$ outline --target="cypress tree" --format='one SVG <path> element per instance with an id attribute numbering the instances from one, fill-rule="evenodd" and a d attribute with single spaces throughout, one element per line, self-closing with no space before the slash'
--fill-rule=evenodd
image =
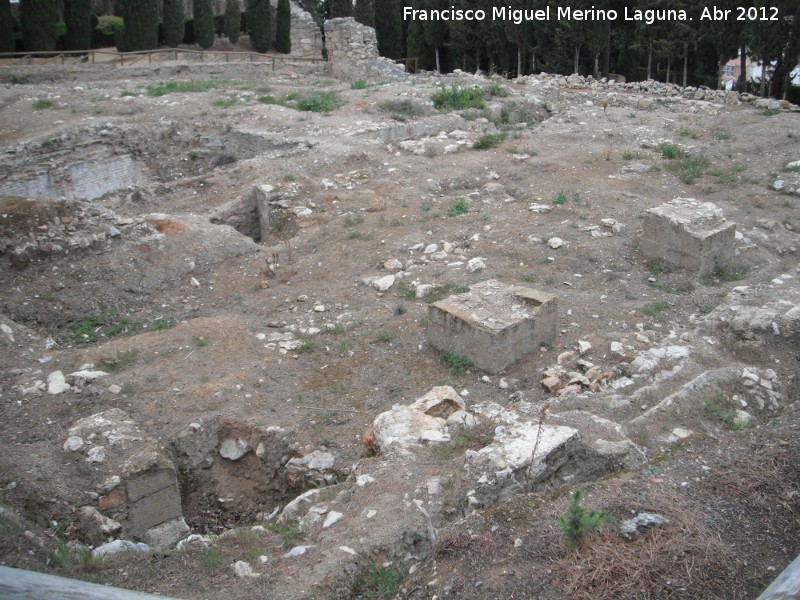
<path id="1" fill-rule="evenodd" d="M 290 35 L 291 21 L 291 13 L 289 0 L 278 0 L 276 15 L 276 47 L 279 52 L 286 54 L 291 53 L 291 39 Z"/>
<path id="2" fill-rule="evenodd" d="M 213 45 L 215 32 L 211 0 L 194 0 L 193 5 L 193 18 L 195 35 L 199 46 L 203 49 L 209 48 Z"/>
<path id="3" fill-rule="evenodd" d="M 168 46 L 174 48 L 181 44 L 184 38 L 185 20 L 184 4 L 182 0 L 163 0 L 163 34 L 164 38 L 163 42 Z"/>
<path id="4" fill-rule="evenodd" d="M 67 28 L 66 38 L 65 42 L 67 50 L 88 50 L 91 46 L 91 4 L 90 0 L 71 0 L 64 4 L 65 23 Z"/>
<path id="5" fill-rule="evenodd" d="M 381 56 L 392 58 L 403 58 L 402 31 L 402 7 L 399 0 L 380 0 L 375 6 L 375 12 L 376 34 L 379 52 Z"/>
<path id="6" fill-rule="evenodd" d="M 136 51 L 154 49 L 158 44 L 158 13 L 157 0 L 125 0 L 122 4 L 122 14 L 124 25 L 123 39 L 126 51 Z"/>
<path id="7" fill-rule="evenodd" d="M 356 0 L 353 15 L 356 20 L 366 26 L 375 27 L 375 17 L 373 0 Z"/>
<path id="8" fill-rule="evenodd" d="M 265 53 L 271 48 L 271 34 L 272 30 L 271 15 L 271 6 L 269 0 L 249 0 L 248 5 L 248 26 L 250 29 L 250 40 L 253 47 L 257 52 Z"/>
<path id="9" fill-rule="evenodd" d="M 56 49 L 57 36 L 55 27 L 58 17 L 54 2 L 50 0 L 21 0 L 19 10 L 24 47 L 28 51 L 52 51 Z"/>
<path id="10" fill-rule="evenodd" d="M 235 45 L 238 41 L 241 29 L 241 11 L 238 0 L 227 0 L 225 10 L 225 33 L 231 43 Z"/>
<path id="11" fill-rule="evenodd" d="M 13 20 L 10 5 L 10 0 L 0 0 L 0 52 L 14 52 L 15 48 L 15 41 Z"/>
<path id="12" fill-rule="evenodd" d="M 347 17 L 352 16 L 353 9 L 352 0 L 331 0 L 330 14 L 332 18 Z"/>

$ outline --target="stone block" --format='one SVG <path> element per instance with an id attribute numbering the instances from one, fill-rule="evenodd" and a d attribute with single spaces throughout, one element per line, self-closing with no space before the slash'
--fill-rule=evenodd
<path id="1" fill-rule="evenodd" d="M 720 208 L 709 202 L 704 203 L 690 198 L 678 198 L 645 211 L 642 235 L 639 241 L 639 250 L 645 258 L 663 260 L 667 265 L 695 273 L 701 277 L 713 274 L 716 265 L 729 263 L 734 251 L 736 224 L 725 219 Z"/>
<path id="2" fill-rule="evenodd" d="M 427 335 L 430 343 L 437 349 L 466 357 L 477 367 L 491 373 L 499 372 L 555 338 L 557 331 L 557 299 L 555 295 L 524 287 L 503 284 L 494 280 L 489 280 L 472 286 L 468 293 L 456 294 L 429 306 Z"/>

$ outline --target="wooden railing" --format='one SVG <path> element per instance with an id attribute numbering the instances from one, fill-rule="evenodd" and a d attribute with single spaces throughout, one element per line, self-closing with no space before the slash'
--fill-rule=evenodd
<path id="1" fill-rule="evenodd" d="M 172 60 L 177 60 L 205 63 L 238 63 L 247 62 L 252 63 L 271 64 L 272 70 L 276 69 L 278 65 L 287 62 L 326 63 L 324 58 L 293 57 L 289 55 L 262 54 L 253 52 L 212 51 L 174 48 L 122 53 L 106 50 L 94 50 L 75 52 L 46 52 L 0 53 L 0 67 L 7 67 L 23 65 L 80 64 L 110 64 L 122 66 L 129 66 L 145 62 L 149 64 Z"/>

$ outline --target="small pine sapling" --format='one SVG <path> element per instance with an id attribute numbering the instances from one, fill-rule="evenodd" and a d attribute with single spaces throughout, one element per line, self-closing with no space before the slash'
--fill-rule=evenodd
<path id="1" fill-rule="evenodd" d="M 560 517 L 560 524 L 568 546 L 572 549 L 588 533 L 598 528 L 607 519 L 607 513 L 603 511 L 598 512 L 593 510 L 589 511 L 582 504 L 583 492 L 579 489 L 574 490 L 568 507 L 567 514 L 565 517 Z"/>

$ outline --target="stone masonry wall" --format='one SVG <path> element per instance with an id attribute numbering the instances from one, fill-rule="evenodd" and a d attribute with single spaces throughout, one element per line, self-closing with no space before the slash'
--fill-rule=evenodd
<path id="1" fill-rule="evenodd" d="M 375 29 L 359 23 L 352 17 L 326 20 L 325 25 L 325 36 L 329 65 L 332 75 L 354 79 L 371 76 L 394 77 L 404 74 L 404 70 L 389 59 L 381 58 L 379 54 Z"/>

